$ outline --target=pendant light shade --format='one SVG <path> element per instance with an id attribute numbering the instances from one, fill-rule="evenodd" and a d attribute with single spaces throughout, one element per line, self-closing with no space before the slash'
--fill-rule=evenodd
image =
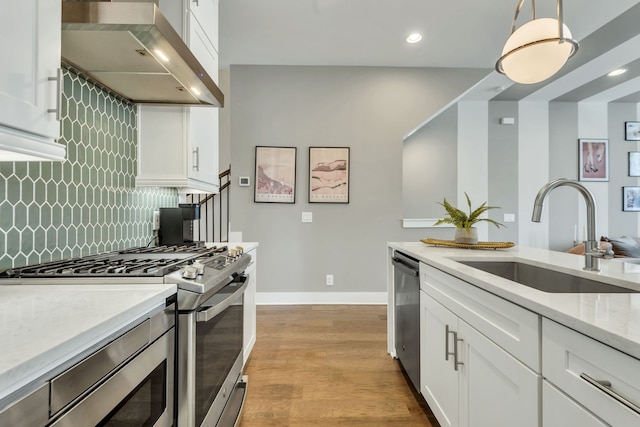
<path id="1" fill-rule="evenodd" d="M 575 54 L 578 49 L 578 44 L 572 37 L 570 30 L 562 21 L 562 0 L 557 0 L 558 19 L 548 18 L 535 19 L 535 4 L 532 0 L 532 20 L 515 30 L 515 23 L 524 0 L 520 0 L 513 20 L 511 33 L 503 49 L 501 58 L 496 62 L 496 70 L 518 83 L 527 84 L 537 83 L 545 80 L 552 76 L 560 70 L 571 56 Z"/>

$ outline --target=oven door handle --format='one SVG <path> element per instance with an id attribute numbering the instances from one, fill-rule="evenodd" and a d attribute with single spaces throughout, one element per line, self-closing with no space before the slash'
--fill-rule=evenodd
<path id="1" fill-rule="evenodd" d="M 248 285 L 247 278 L 246 276 L 243 275 L 236 277 L 235 282 L 238 283 L 242 283 L 240 287 L 226 298 L 222 301 L 217 304 L 206 309 L 207 310 L 198 311 L 196 317 L 196 322 L 206 322 L 212 319 L 230 306 L 244 292 Z"/>

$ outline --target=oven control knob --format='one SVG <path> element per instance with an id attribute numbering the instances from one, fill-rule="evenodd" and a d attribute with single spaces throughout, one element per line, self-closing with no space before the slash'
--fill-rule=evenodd
<path id="1" fill-rule="evenodd" d="M 192 266 L 187 266 L 183 268 L 182 276 L 183 278 L 188 279 L 195 279 L 197 276 L 197 268 Z"/>
<path id="2" fill-rule="evenodd" d="M 241 246 L 236 246 L 235 248 L 238 254 L 239 255 L 243 254 L 244 250 L 245 249 Z"/>
<path id="3" fill-rule="evenodd" d="M 192 266 L 193 267 L 196 269 L 198 275 L 203 275 L 204 273 L 205 266 L 202 262 L 198 261 L 195 261 Z"/>

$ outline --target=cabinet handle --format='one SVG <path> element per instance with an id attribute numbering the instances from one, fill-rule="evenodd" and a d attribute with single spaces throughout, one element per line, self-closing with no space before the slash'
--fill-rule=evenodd
<path id="1" fill-rule="evenodd" d="M 56 113 L 56 120 L 59 121 L 61 120 L 62 86 L 62 69 L 58 67 L 57 72 L 55 77 L 48 77 L 48 81 L 56 81 L 56 108 L 52 109 L 47 109 L 47 113 Z"/>
<path id="2" fill-rule="evenodd" d="M 624 396 L 612 390 L 611 386 L 612 386 L 611 382 L 606 380 L 597 380 L 593 378 L 585 373 L 581 373 L 579 377 L 584 380 L 606 394 L 629 408 L 638 414 L 640 414 L 640 406 L 639 406 Z"/>
<path id="3" fill-rule="evenodd" d="M 449 334 L 452 333 L 456 333 L 454 332 L 449 330 L 449 326 L 445 324 L 445 360 L 447 361 L 449 360 L 449 356 L 455 354 L 451 352 L 449 352 Z"/>
<path id="4" fill-rule="evenodd" d="M 196 147 L 193 151 L 193 170 L 195 171 L 199 171 L 199 147 Z"/>
<path id="5" fill-rule="evenodd" d="M 458 347 L 458 343 L 463 341 L 463 339 L 459 338 L 458 339 L 457 332 L 452 332 L 454 339 L 453 343 L 454 347 L 454 353 L 453 351 L 454 361 L 454 370 L 458 372 L 458 367 L 464 364 L 463 362 L 459 361 Z"/>

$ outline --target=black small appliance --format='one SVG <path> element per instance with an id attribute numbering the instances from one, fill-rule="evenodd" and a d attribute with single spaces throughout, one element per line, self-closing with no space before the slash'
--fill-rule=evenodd
<path id="1" fill-rule="evenodd" d="M 200 204 L 181 204 L 176 208 L 159 208 L 160 216 L 159 245 L 176 245 L 189 244 L 194 242 L 193 237 L 193 221 L 200 219 Z"/>

